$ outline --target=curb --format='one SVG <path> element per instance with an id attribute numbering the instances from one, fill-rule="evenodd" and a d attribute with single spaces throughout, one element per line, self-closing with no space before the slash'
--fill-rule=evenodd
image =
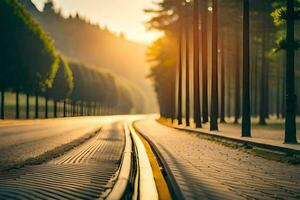
<path id="1" fill-rule="evenodd" d="M 131 123 L 129 128 L 134 142 L 137 150 L 137 156 L 139 167 L 138 165 L 139 171 L 139 199 L 146 200 L 158 200 L 158 193 L 155 182 L 153 174 L 151 165 L 145 148 L 143 143 L 135 131 L 132 124 Z"/>
<path id="2" fill-rule="evenodd" d="M 248 138 L 236 138 L 224 135 L 219 135 L 216 133 L 211 133 L 208 131 L 203 131 L 197 130 L 190 128 L 185 128 L 177 127 L 165 124 L 160 122 L 156 120 L 157 122 L 158 123 L 164 126 L 165 126 L 179 130 L 184 131 L 195 133 L 196 133 L 203 136 L 208 138 L 226 141 L 230 142 L 234 142 L 246 146 L 255 147 L 271 151 L 275 151 L 280 153 L 284 153 L 288 155 L 300 155 L 300 150 L 295 149 L 287 147 L 263 143 L 264 142 L 251 141 L 251 137 L 247 139 Z"/>
<path id="3" fill-rule="evenodd" d="M 185 199 L 179 186 L 177 182 L 176 181 L 175 177 L 172 172 L 167 163 L 163 157 L 156 144 L 150 140 L 151 139 L 144 134 L 137 128 L 135 126 L 135 122 L 137 122 L 136 120 L 133 124 L 134 129 L 136 129 L 142 137 L 146 138 L 145 139 L 150 145 L 153 151 L 158 159 L 158 161 L 161 165 L 163 167 L 162 172 L 169 188 L 172 198 L 172 199 L 177 200 Z"/>
<path id="4" fill-rule="evenodd" d="M 125 135 L 125 146 L 122 160 L 119 174 L 117 178 L 117 180 L 113 187 L 111 192 L 106 199 L 111 200 L 116 200 L 123 199 L 121 198 L 125 195 L 128 184 L 130 180 L 130 175 L 132 159 L 132 141 L 130 137 L 130 132 L 127 126 L 128 125 L 124 125 Z"/>

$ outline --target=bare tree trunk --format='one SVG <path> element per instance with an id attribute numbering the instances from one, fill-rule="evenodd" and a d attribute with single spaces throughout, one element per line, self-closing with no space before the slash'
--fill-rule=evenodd
<path id="1" fill-rule="evenodd" d="M 287 45 L 286 54 L 286 110 L 285 133 L 285 137 L 284 142 L 287 143 L 297 143 L 296 130 L 296 111 L 297 97 L 295 94 L 295 71 L 294 67 L 295 63 L 294 64 L 295 54 L 295 50 L 294 43 L 295 45 L 294 32 L 294 19 L 295 15 L 294 8 L 294 0 L 287 0 L 287 21 L 286 28 L 287 26 L 286 41 Z"/>
<path id="2" fill-rule="evenodd" d="M 251 136 L 251 132 L 250 101 L 250 63 L 249 58 L 250 54 L 249 39 L 250 38 L 249 33 L 249 0 L 244 0 L 243 23 L 243 107 L 242 128 L 242 137 L 249 137 Z"/>
<path id="3" fill-rule="evenodd" d="M 1 119 L 5 119 L 5 92 L 3 89 L 1 92 Z"/>
<path id="4" fill-rule="evenodd" d="M 256 44 L 255 62 L 254 67 L 254 89 L 255 89 L 253 93 L 254 93 L 254 105 L 253 103 L 254 111 L 254 116 L 257 117 L 257 113 L 259 112 L 257 112 L 258 104 L 257 106 L 258 98 L 258 78 L 257 80 L 258 74 L 258 53 L 259 53 L 258 49 L 258 45 Z"/>
<path id="5" fill-rule="evenodd" d="M 20 117 L 20 110 L 19 107 L 20 109 L 19 104 L 19 89 L 17 89 L 16 92 L 16 119 L 19 119 Z"/>
<path id="6" fill-rule="evenodd" d="M 196 129 L 202 127 L 201 120 L 201 115 L 200 100 L 199 75 L 199 0 L 195 0 L 197 1 L 194 1 L 193 26 L 193 44 L 194 42 L 193 51 L 193 64 L 194 72 L 193 70 L 194 76 L 194 120 L 196 125 Z"/>
<path id="7" fill-rule="evenodd" d="M 26 95 L 26 119 L 29 119 L 30 117 L 30 97 L 28 93 Z"/>
<path id="8" fill-rule="evenodd" d="M 47 95 L 45 98 L 45 117 L 47 120 L 48 116 L 48 102 L 49 100 Z"/>
<path id="9" fill-rule="evenodd" d="M 260 105 L 259 120 L 259 124 L 262 125 L 266 125 L 266 94 L 264 93 L 268 92 L 266 90 L 266 81 L 267 83 L 266 76 L 267 70 L 266 66 L 266 62 L 265 53 L 266 49 L 265 45 L 266 41 L 266 34 L 264 30 L 262 33 L 263 34 L 262 45 L 262 59 L 261 76 L 261 80 L 260 97 Z"/>
<path id="10" fill-rule="evenodd" d="M 185 29 L 186 33 L 185 32 L 186 49 L 186 57 L 185 55 L 186 61 L 186 110 L 185 108 L 186 114 L 185 113 L 186 122 L 186 126 L 190 126 L 190 90 L 190 81 L 189 74 L 190 76 L 189 63 L 189 55 L 190 57 L 189 50 L 190 46 L 189 45 L 189 27 L 190 29 L 189 23 L 185 23 L 186 25 Z M 199 35 L 199 32 L 198 33 Z"/>
<path id="11" fill-rule="evenodd" d="M 35 99 L 35 118 L 38 119 L 39 117 L 39 97 L 37 93 L 36 92 Z"/>
<path id="12" fill-rule="evenodd" d="M 268 119 L 269 119 L 270 108 L 269 101 L 269 96 L 270 92 L 269 85 L 269 64 L 267 61 L 265 67 L 266 68 L 265 71 L 266 69 L 265 84 L 265 107 L 264 105 L 265 109 L 265 118 Z"/>
<path id="13" fill-rule="evenodd" d="M 225 91 L 226 93 L 225 88 L 225 56 L 224 40 L 224 36 L 222 33 L 221 42 L 221 94 L 220 117 L 220 121 L 221 123 L 225 123 Z"/>
<path id="14" fill-rule="evenodd" d="M 58 101 L 54 100 L 54 118 L 57 118 L 57 102 Z"/>
<path id="15" fill-rule="evenodd" d="M 208 67 L 208 55 L 207 50 L 208 52 L 207 31 L 207 15 L 208 1 L 206 0 L 202 0 L 201 13 L 201 23 L 202 43 L 202 89 L 202 101 L 203 119 L 203 123 L 207 123 L 208 121 L 208 77 L 207 79 L 208 73 L 207 69 Z"/>
<path id="16" fill-rule="evenodd" d="M 227 67 L 227 76 L 228 80 L 227 93 L 227 117 L 230 118 L 231 116 L 231 77 L 232 79 L 231 74 L 231 65 L 230 63 Z"/>
<path id="17" fill-rule="evenodd" d="M 181 125 L 182 123 L 182 32 L 183 26 L 182 28 L 183 20 L 183 14 L 182 10 L 180 11 L 179 26 L 178 44 L 178 88 L 177 95 L 178 93 L 177 102 L 177 116 L 178 124 Z M 181 9 L 183 9 L 182 7 Z"/>
<path id="18" fill-rule="evenodd" d="M 213 9 L 212 30 L 212 76 L 211 97 L 211 104 L 210 123 L 210 130 L 214 131 L 219 129 L 218 128 L 218 3 L 217 5 L 218 0 L 213 0 Z"/>
<path id="19" fill-rule="evenodd" d="M 240 60 L 240 51 L 239 36 L 238 32 L 236 32 L 236 58 L 235 68 L 236 66 L 235 73 L 235 109 L 235 118 L 234 123 L 238 123 L 238 121 L 240 117 L 240 108 L 241 104 L 240 95 Z"/>
<path id="20" fill-rule="evenodd" d="M 282 102 L 281 108 L 282 118 L 285 118 L 286 98 L 286 75 L 285 66 L 284 68 L 286 61 L 286 55 L 284 55 L 283 58 L 283 63 L 282 67 L 283 65 L 282 71 L 283 71 L 282 75 L 283 73 L 282 84 L 282 100 L 281 104 Z"/>
<path id="21" fill-rule="evenodd" d="M 276 116 L 278 120 L 280 117 L 280 82 L 281 84 L 280 77 L 280 66 L 278 66 L 276 75 L 277 75 L 276 78 Z"/>
<path id="22" fill-rule="evenodd" d="M 63 117 L 66 117 L 67 115 L 67 110 L 66 105 L 67 107 L 66 102 L 66 100 L 64 100 L 63 105 Z"/>

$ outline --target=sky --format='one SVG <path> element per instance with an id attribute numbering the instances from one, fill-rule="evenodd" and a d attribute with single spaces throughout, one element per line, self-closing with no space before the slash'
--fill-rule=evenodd
<path id="1" fill-rule="evenodd" d="M 120 33 L 124 33 L 127 39 L 143 43 L 148 44 L 158 38 L 162 34 L 156 31 L 149 31 L 144 27 L 144 22 L 151 17 L 144 13 L 143 9 L 148 8 L 154 8 L 153 0 L 54 0 L 57 8 L 61 9 L 65 16 L 66 15 L 77 13 L 82 16 L 91 20 L 91 22 L 100 24 L 101 27 L 107 26 L 107 28 L 113 32 Z M 46 0 L 32 0 L 40 10 L 43 9 L 43 5 Z"/>

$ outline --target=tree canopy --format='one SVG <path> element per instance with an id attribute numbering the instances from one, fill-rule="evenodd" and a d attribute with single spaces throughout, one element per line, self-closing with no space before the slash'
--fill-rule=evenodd
<path id="1" fill-rule="evenodd" d="M 55 49 L 52 41 L 39 25 L 23 7 L 19 4 L 17 0 L 4 0 L 0 2 L 0 22 L 1 26 L 0 37 L 0 44 L 1 48 L 0 52 L 1 82 L 1 89 L 6 89 L 24 91 L 30 93 L 42 92 L 51 87 L 58 68 L 59 61 L 58 54 Z"/>

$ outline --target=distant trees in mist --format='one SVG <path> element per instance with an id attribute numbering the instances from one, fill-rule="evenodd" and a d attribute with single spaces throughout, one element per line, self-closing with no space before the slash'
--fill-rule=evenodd
<path id="1" fill-rule="evenodd" d="M 35 105 L 35 117 L 39 118 L 39 96 L 44 96 L 46 100 L 46 110 L 48 109 L 47 104 L 48 99 L 52 99 L 56 102 L 69 100 L 78 103 L 90 104 L 113 107 L 117 109 L 120 108 L 119 113 L 130 113 L 134 105 L 132 94 L 128 90 L 133 90 L 124 87 L 121 83 L 117 82 L 115 77 L 109 73 L 94 69 L 85 65 L 73 62 L 69 63 L 67 58 L 61 55 L 55 48 L 52 40 L 49 36 L 17 0 L 1 0 L 0 5 L 0 67 L 1 117 L 4 118 L 5 98 L 5 92 L 10 91 L 16 93 L 16 118 L 19 118 L 19 94 L 23 93 L 27 94 L 26 107 L 26 116 L 29 117 L 29 96 L 36 96 Z"/>

